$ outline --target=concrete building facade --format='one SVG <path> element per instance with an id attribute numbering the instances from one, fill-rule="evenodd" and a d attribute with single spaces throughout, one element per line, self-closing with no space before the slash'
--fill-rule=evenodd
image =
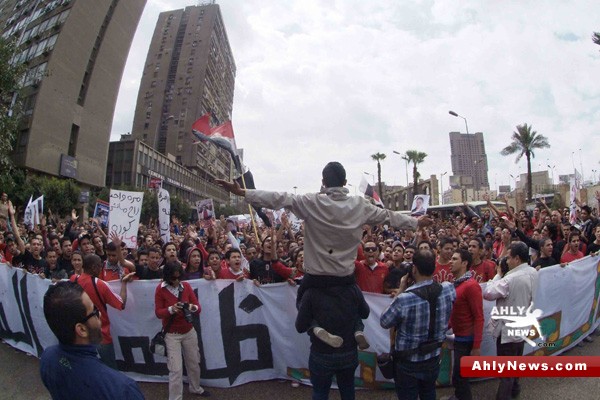
<path id="1" fill-rule="evenodd" d="M 20 45 L 11 62 L 25 65 L 27 69 L 24 79 L 24 88 L 20 94 L 25 114 L 14 151 L 14 160 L 17 165 L 45 174 L 72 178 L 87 186 L 103 186 L 113 115 L 124 66 L 135 31 L 147 0 L 93 0 L 27 0 L 13 1 L 3 1 L 0 11 L 0 24 L 4 38 L 16 38 Z"/>
<path id="2" fill-rule="evenodd" d="M 110 143 L 106 174 L 106 186 L 111 187 L 117 187 L 123 185 L 131 185 L 142 189 L 153 187 L 153 183 L 160 185 L 169 192 L 171 196 L 176 196 L 185 200 L 192 204 L 196 201 L 207 198 L 211 198 L 223 204 L 229 203 L 229 194 L 219 186 L 200 177 L 194 172 L 175 162 L 172 156 L 166 156 L 139 140 L 133 138 L 129 135 L 123 135 L 120 141 Z"/>
<path id="3" fill-rule="evenodd" d="M 472 134 L 462 134 L 458 132 L 450 132 L 451 161 L 453 176 L 449 178 L 452 186 L 455 182 L 459 186 L 464 187 L 466 184 L 476 190 L 481 189 L 489 188 L 487 158 L 484 141 L 483 133 L 479 132 Z"/>
<path id="4" fill-rule="evenodd" d="M 394 187 L 390 190 L 385 189 L 385 194 L 382 200 L 383 200 L 386 208 L 394 211 L 410 210 L 413 200 L 413 187 L 412 185 L 408 187 Z M 438 205 L 440 200 L 439 195 L 439 182 L 436 175 L 431 175 L 429 179 L 425 180 L 419 180 L 418 185 L 418 190 L 419 194 L 430 195 L 430 205 Z"/>
<path id="5" fill-rule="evenodd" d="M 196 143 L 191 134 L 191 125 L 202 115 L 210 113 L 212 126 L 219 125 L 231 119 L 236 68 L 227 37 L 219 6 L 215 4 L 201 5 L 160 13 L 148 52 L 139 91 L 132 131 L 133 137 L 147 144 L 166 156 L 173 156 L 176 162 L 196 173 L 203 179 L 230 179 L 232 174 L 232 163 L 228 154 L 210 144 Z"/>

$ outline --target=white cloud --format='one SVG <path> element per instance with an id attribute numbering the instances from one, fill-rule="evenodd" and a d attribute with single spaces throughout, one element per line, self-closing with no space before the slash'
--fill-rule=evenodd
<path id="1" fill-rule="evenodd" d="M 484 131 L 491 184 L 509 184 L 509 175 L 526 171 L 525 161 L 515 164 L 514 157 L 503 157 L 499 154 L 518 124 L 527 123 L 550 140 L 552 149 L 538 151 L 532 167 L 557 164 L 555 175 L 572 171 L 572 154 L 579 168 L 579 153 L 588 178 L 592 169 L 599 169 L 600 109 L 600 82 L 596 79 L 600 66 L 600 47 L 591 42 L 591 32 L 600 31 L 600 13 L 593 1 L 534 2 L 424 1 L 292 1 L 224 0 L 219 2 L 237 68 L 233 119 L 238 145 L 244 148 L 246 163 L 253 171 L 258 186 L 266 189 L 312 191 L 319 188 L 321 169 L 327 161 L 338 160 L 346 166 L 349 182 L 357 186 L 364 171 L 376 174 L 376 165 L 369 156 L 379 151 L 388 154 L 382 165 L 382 179 L 391 184 L 406 183 L 404 162 L 391 150 L 419 149 L 430 154 L 420 169 L 423 177 L 448 171 L 444 187 L 451 173 L 448 131 L 464 131 L 464 120 L 448 115 L 450 109 L 468 118 L 470 132 Z M 131 130 L 136 98 L 143 65 L 158 13 L 191 5 L 196 2 L 149 0 L 136 34 L 123 81 L 113 125 L 113 137 Z"/>

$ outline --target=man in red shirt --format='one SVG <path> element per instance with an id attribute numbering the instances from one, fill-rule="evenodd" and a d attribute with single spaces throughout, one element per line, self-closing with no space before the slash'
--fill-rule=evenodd
<path id="1" fill-rule="evenodd" d="M 451 259 L 454 252 L 454 241 L 450 238 L 443 238 L 439 244 L 439 254 L 436 260 L 436 267 L 433 276 L 433 280 L 439 283 L 441 283 L 445 281 L 452 282 L 454 281 L 454 277 L 451 271 Z"/>
<path id="2" fill-rule="evenodd" d="M 579 250 L 580 236 L 579 232 L 575 231 L 569 234 L 568 239 L 568 245 L 566 245 L 563 253 L 560 260 L 560 263 L 569 263 L 576 260 L 583 258 L 584 256 L 583 252 Z"/>
<path id="3" fill-rule="evenodd" d="M 121 250 L 122 242 L 116 234 L 112 233 L 110 238 L 112 241 L 106 247 L 107 260 L 106 261 L 99 277 L 105 281 L 109 281 L 118 280 L 136 270 L 134 263 L 130 261 L 126 260 Z"/>
<path id="4" fill-rule="evenodd" d="M 469 380 L 460 376 L 460 358 L 464 356 L 479 356 L 484 324 L 482 291 L 480 285 L 474 278 L 473 269 L 469 270 L 472 260 L 471 254 L 467 250 L 459 249 L 452 256 L 452 265 L 451 270 L 455 278 L 456 299 L 453 306 L 449 324 L 455 334 L 454 345 L 454 359 L 452 381 L 455 391 L 455 397 L 461 400 L 471 400 L 472 398 Z"/>
<path id="5" fill-rule="evenodd" d="M 249 276 L 249 271 L 243 269 L 241 265 L 241 252 L 237 249 L 231 249 L 226 252 L 225 259 L 227 263 L 227 267 L 221 267 L 218 278 L 221 279 L 234 279 L 238 281 L 241 281 Z M 276 262 L 272 263 L 275 264 Z"/>
<path id="6" fill-rule="evenodd" d="M 121 288 L 119 296 L 114 293 L 103 280 L 99 279 L 98 276 L 102 270 L 102 261 L 99 256 L 92 254 L 84 255 L 83 262 L 83 273 L 74 281 L 81 286 L 91 299 L 95 306 L 100 312 L 102 339 L 101 343 L 98 348 L 98 352 L 102 361 L 108 366 L 117 370 L 113 343 L 110 333 L 110 322 L 107 310 L 107 304 L 118 310 L 124 310 L 127 298 L 127 283 L 132 280 L 134 273 L 130 273 L 124 276 L 121 280 Z"/>
<path id="7" fill-rule="evenodd" d="M 478 283 L 486 282 L 494 278 L 496 274 L 496 266 L 493 261 L 483 258 L 484 248 L 484 244 L 482 240 L 478 238 L 474 238 L 469 241 L 468 250 L 472 257 L 471 271 L 473 272 L 474 278 Z"/>
<path id="8" fill-rule="evenodd" d="M 379 261 L 379 249 L 373 241 L 367 241 L 364 246 L 364 251 L 366 259 L 363 261 L 355 261 L 355 273 L 357 284 L 362 291 L 376 293 L 383 293 L 384 288 L 383 283 L 389 272 L 387 265 Z"/>

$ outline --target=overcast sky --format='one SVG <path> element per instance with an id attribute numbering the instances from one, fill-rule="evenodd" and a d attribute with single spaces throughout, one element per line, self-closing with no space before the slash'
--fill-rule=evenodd
<path id="1" fill-rule="evenodd" d="M 429 154 L 419 170 L 423 176 L 448 172 L 442 183 L 447 190 L 451 173 L 449 131 L 465 132 L 465 121 L 447 114 L 450 109 L 467 118 L 470 133 L 483 132 L 488 160 L 490 185 L 515 184 L 509 176 L 527 172 L 525 158 L 515 165 L 515 156 L 500 156 L 517 125 L 527 123 L 548 138 L 552 148 L 537 151 L 531 165 L 534 171 L 555 165 L 554 178 L 583 167 L 585 180 L 594 178 L 592 170 L 600 170 L 600 47 L 591 41 L 592 32 L 600 30 L 600 8 L 597 1 L 496 1 L 296 0 L 219 0 L 221 10 L 237 68 L 233 113 L 233 123 L 238 147 L 245 148 L 245 163 L 252 170 L 258 188 L 283 191 L 313 192 L 319 189 L 322 168 L 328 161 L 337 160 L 346 166 L 348 182 L 357 187 L 365 171 L 376 175 L 376 164 L 369 156 L 380 151 L 388 156 L 382 163 L 382 180 L 389 184 L 406 185 L 405 161 L 391 151 L 419 150 Z M 148 0 L 129 54 L 113 122 L 112 140 L 131 130 L 139 84 L 148 49 L 159 13 L 199 3 L 190 0 Z"/>

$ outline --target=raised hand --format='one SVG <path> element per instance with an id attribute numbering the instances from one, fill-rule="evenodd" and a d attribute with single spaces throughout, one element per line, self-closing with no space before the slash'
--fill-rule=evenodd
<path id="1" fill-rule="evenodd" d="M 122 241 L 115 231 L 111 231 L 109 237 L 110 241 L 112 241 L 118 249 L 119 248 L 120 248 Z"/>
<path id="2" fill-rule="evenodd" d="M 123 283 L 127 283 L 131 281 L 133 281 L 132 280 L 136 273 L 134 272 L 132 272 L 125 275 L 121 278 L 121 280 Z"/>
<path id="3" fill-rule="evenodd" d="M 230 182 L 218 179 L 216 179 L 215 182 L 229 192 L 239 196 L 244 196 L 245 194 L 245 190 L 241 188 L 237 182 L 237 181 Z"/>

